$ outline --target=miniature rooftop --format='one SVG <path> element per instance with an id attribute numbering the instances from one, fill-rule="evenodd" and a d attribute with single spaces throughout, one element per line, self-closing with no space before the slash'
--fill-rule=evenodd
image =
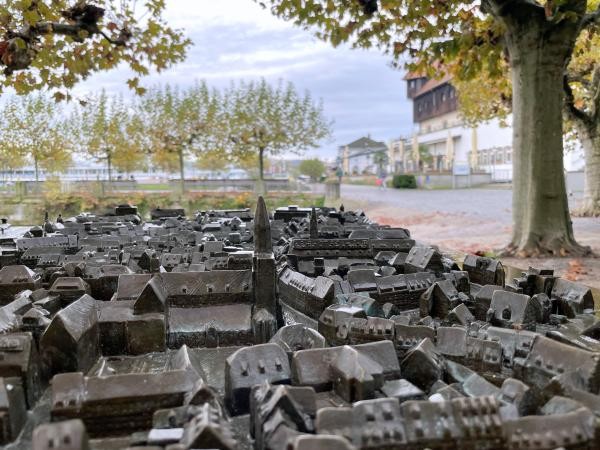
<path id="1" fill-rule="evenodd" d="M 179 209 L 157 209 L 144 221 L 134 205 L 118 205 L 112 214 L 89 214 L 12 229 L 7 223 L 0 256 L 0 445 L 7 449 L 79 449 L 182 450 L 203 448 L 272 450 L 339 449 L 600 449 L 600 324 L 592 291 L 584 285 L 555 277 L 553 271 L 530 268 L 516 276 L 495 259 L 470 254 L 458 261 L 411 236 L 410 229 L 380 225 L 361 212 L 335 208 L 290 205 L 271 212 L 261 197 L 256 210 L 218 210 L 190 212 Z"/>

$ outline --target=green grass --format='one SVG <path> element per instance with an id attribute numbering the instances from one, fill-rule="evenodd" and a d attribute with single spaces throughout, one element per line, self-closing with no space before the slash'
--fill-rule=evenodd
<path id="1" fill-rule="evenodd" d="M 157 183 L 153 184 L 145 183 L 138 183 L 136 186 L 136 190 L 143 191 L 168 191 L 172 190 L 172 186 L 167 183 Z"/>

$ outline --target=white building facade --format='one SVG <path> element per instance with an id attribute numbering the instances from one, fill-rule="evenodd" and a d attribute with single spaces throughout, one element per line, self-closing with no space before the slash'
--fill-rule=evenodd
<path id="1" fill-rule="evenodd" d="M 409 74 L 404 78 L 407 82 L 407 96 L 413 100 L 413 121 L 415 130 L 412 136 L 400 138 L 390 143 L 389 158 L 392 171 L 403 173 L 447 173 L 455 175 L 488 174 L 490 182 L 511 182 L 513 174 L 512 114 L 502 121 L 494 119 L 474 127 L 468 125 L 459 117 L 457 94 L 448 77 L 438 80 L 434 80 L 415 74 Z M 575 142 L 565 154 L 565 170 L 572 171 L 581 170 L 583 164 L 582 151 Z"/>
<path id="2" fill-rule="evenodd" d="M 370 136 L 365 136 L 338 148 L 338 159 L 345 175 L 354 175 L 377 174 L 382 161 L 382 154 L 384 159 L 389 155 L 389 148 L 385 142 L 373 140 Z M 387 162 L 383 165 L 387 166 Z"/>

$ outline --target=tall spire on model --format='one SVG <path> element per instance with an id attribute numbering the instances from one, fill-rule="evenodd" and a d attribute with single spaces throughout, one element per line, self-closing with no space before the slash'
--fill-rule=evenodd
<path id="1" fill-rule="evenodd" d="M 311 211 L 310 217 L 309 230 L 309 235 L 311 239 L 317 239 L 318 237 L 318 225 L 316 212 L 314 206 Z"/>
<path id="2" fill-rule="evenodd" d="M 271 232 L 268 211 L 263 197 L 259 195 L 254 218 L 254 249 L 255 253 L 270 253 L 273 249 L 272 247 Z"/>
<path id="3" fill-rule="evenodd" d="M 256 344 L 268 342 L 277 329 L 277 300 L 276 296 L 277 286 L 277 273 L 271 237 L 271 230 L 267 208 L 263 197 L 259 195 L 254 218 L 254 242 L 253 273 L 254 295 L 255 305 L 252 320 L 252 325 Z"/>

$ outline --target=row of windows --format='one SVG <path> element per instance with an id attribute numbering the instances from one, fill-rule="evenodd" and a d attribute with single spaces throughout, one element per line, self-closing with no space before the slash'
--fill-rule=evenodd
<path id="1" fill-rule="evenodd" d="M 454 99 L 456 95 L 455 89 L 451 87 L 444 89 L 440 92 L 435 90 L 428 98 L 423 100 L 417 101 L 417 111 L 420 113 L 427 109 L 430 109 L 431 107 L 436 108 L 438 104 L 442 104 L 449 100 Z"/>
<path id="2" fill-rule="evenodd" d="M 494 148 L 482 150 L 478 151 L 478 164 L 481 166 L 489 165 L 508 164 L 512 163 L 512 148 L 508 147 L 504 147 L 502 148 Z"/>

